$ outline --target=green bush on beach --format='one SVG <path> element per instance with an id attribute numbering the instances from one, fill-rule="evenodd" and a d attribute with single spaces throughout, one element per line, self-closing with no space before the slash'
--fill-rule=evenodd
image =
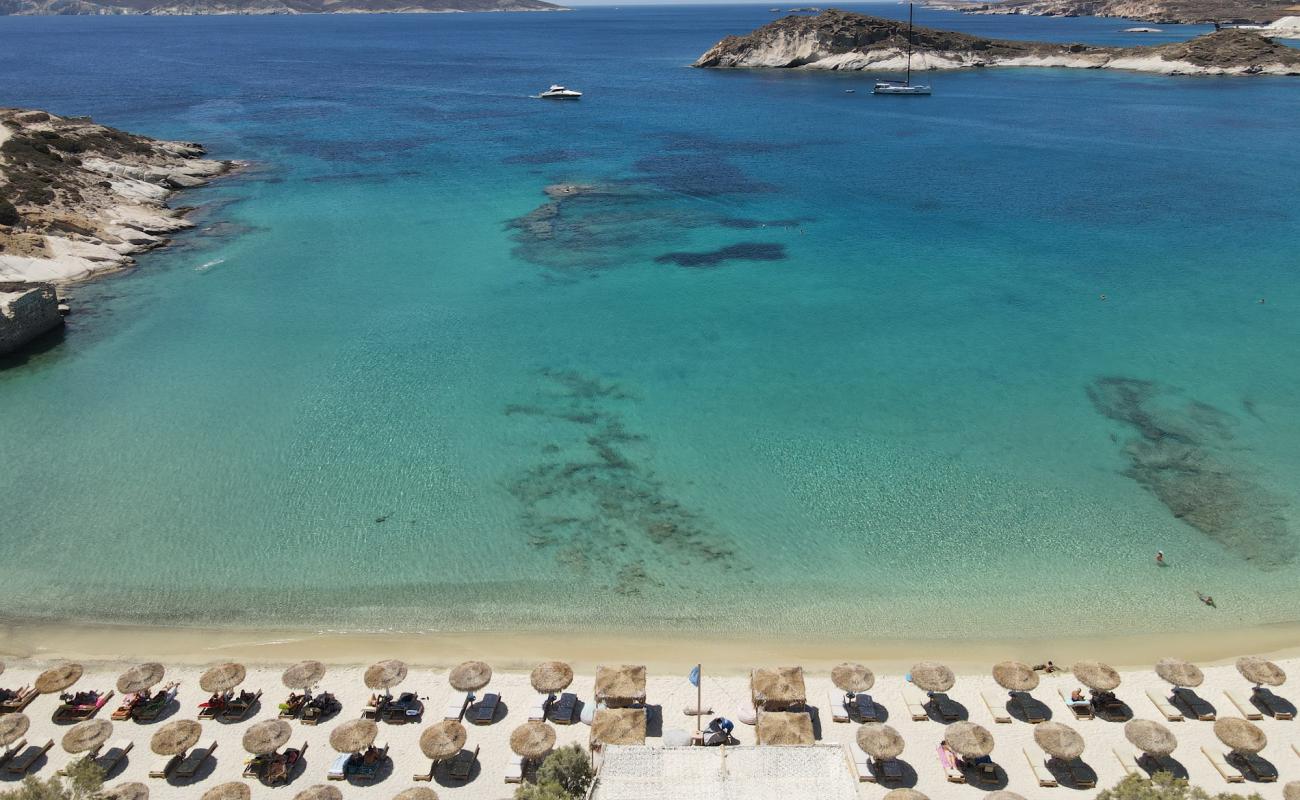
<path id="1" fill-rule="evenodd" d="M 1104 790 L 1097 795 L 1096 800 L 1262 800 L 1256 792 L 1246 796 L 1230 793 L 1211 794 L 1199 787 L 1191 787 L 1186 780 L 1179 779 L 1166 772 L 1158 772 L 1150 779 L 1131 774 L 1112 788 Z"/>
<path id="2" fill-rule="evenodd" d="M 42 780 L 29 776 L 16 788 L 0 792 L 0 800 L 93 800 L 98 797 L 105 777 L 103 769 L 92 760 L 78 759 L 66 768 L 62 777 L 57 776 Z"/>
<path id="3" fill-rule="evenodd" d="M 522 785 L 515 793 L 516 800 L 570 800 L 582 797 L 589 787 L 594 776 L 588 755 L 577 743 L 553 751 L 546 756 L 537 772 L 537 785 Z"/>

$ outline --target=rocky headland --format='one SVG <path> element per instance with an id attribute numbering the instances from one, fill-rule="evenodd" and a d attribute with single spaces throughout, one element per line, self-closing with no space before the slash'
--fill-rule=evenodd
<path id="1" fill-rule="evenodd" d="M 1125 18 L 1164 24 L 1245 23 L 1267 23 L 1300 10 L 1292 0 L 999 0 L 995 2 L 974 2 L 970 0 L 935 0 L 927 3 L 928 7 L 976 14 L 1054 16 L 1068 17 L 1089 16 Z"/>
<path id="2" fill-rule="evenodd" d="M 1229 29 L 1212 32 L 1187 41 L 1154 46 L 1127 48 L 990 39 L 961 33 L 918 27 L 913 30 L 912 70 L 931 70 L 1012 66 L 1121 69 L 1175 75 L 1300 75 L 1300 52 L 1252 31 Z M 692 66 L 707 68 L 769 68 L 843 70 L 903 70 L 907 63 L 907 25 L 898 21 L 832 9 L 814 17 L 787 16 L 741 36 L 728 36 L 701 56 Z"/>

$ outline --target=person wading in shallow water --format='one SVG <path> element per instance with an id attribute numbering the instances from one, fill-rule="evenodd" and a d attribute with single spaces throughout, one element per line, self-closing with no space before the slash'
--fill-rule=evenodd
<path id="1" fill-rule="evenodd" d="M 1163 551 L 1157 551 L 1155 557 L 1155 561 L 1158 566 L 1165 566 L 1167 565 Z"/>
<path id="2" fill-rule="evenodd" d="M 1200 601 L 1206 605 L 1213 608 L 1218 608 L 1212 596 L 1206 595 L 1198 591 L 1197 596 Z"/>

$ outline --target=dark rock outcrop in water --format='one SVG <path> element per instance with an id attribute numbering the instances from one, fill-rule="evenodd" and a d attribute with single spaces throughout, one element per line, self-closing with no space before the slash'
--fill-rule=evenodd
<path id="1" fill-rule="evenodd" d="M 726 246 L 711 251 L 691 252 L 670 252 L 655 258 L 655 263 L 669 263 L 688 268 L 707 269 L 719 266 L 729 261 L 777 261 L 786 259 L 785 245 L 778 243 L 745 242 Z"/>
<path id="2" fill-rule="evenodd" d="M 0 357 L 15 352 L 47 333 L 63 325 L 63 318 L 58 309 L 58 299 L 54 285 L 47 283 L 0 282 Z"/>
<path id="3" fill-rule="evenodd" d="M 970 2 L 966 0 L 938 0 L 925 4 L 929 7 L 978 14 L 1052 16 L 1071 17 L 1088 16 L 1125 18 L 1161 24 L 1268 23 L 1295 11 L 1294 0 L 1003 0 L 999 2 Z"/>
<path id="4" fill-rule="evenodd" d="M 1167 74 L 1249 75 L 1260 74 L 1300 75 L 1300 51 L 1249 31 L 1232 29 L 1206 34 L 1189 41 L 1148 47 L 1126 48 L 989 39 L 960 33 L 919 27 L 913 31 L 913 71 L 978 67 L 1015 66 L 1122 69 Z M 832 9 L 815 17 L 787 16 L 742 36 L 728 36 L 700 57 L 693 66 L 708 68 L 791 68 L 841 70 L 902 70 L 907 64 L 907 26 L 904 22 Z"/>
<path id="5" fill-rule="evenodd" d="M 1098 412 L 1130 428 L 1136 434 L 1122 444 L 1130 465 L 1124 473 L 1157 498 L 1174 516 L 1260 568 L 1270 569 L 1294 562 L 1298 548 L 1287 526 L 1283 502 L 1251 479 L 1246 469 L 1238 461 L 1240 455 L 1229 451 L 1235 421 L 1228 413 L 1204 403 L 1187 400 L 1176 391 L 1152 382 L 1126 378 L 1101 377 L 1088 387 L 1088 395 Z"/>
<path id="6" fill-rule="evenodd" d="M 0 15 L 245 15 L 347 13 L 432 13 L 530 11 L 560 11 L 569 9 L 543 0 L 0 0 Z"/>

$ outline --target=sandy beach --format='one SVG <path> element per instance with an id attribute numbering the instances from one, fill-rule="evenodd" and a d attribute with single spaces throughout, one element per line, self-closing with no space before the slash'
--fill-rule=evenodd
<path id="1" fill-rule="evenodd" d="M 130 780 L 148 784 L 154 799 L 193 797 L 223 781 L 248 780 L 255 798 L 284 797 L 324 780 L 335 755 L 329 744 L 329 732 L 343 722 L 357 718 L 370 693 L 361 680 L 368 663 L 398 654 L 372 645 L 364 662 L 332 663 L 319 688 L 335 693 L 344 706 L 338 715 L 313 728 L 294 722 L 289 747 L 308 746 L 304 761 L 287 790 L 268 788 L 241 776 L 247 755 L 240 744 L 244 731 L 255 722 L 276 717 L 276 706 L 287 695 L 280 674 L 291 661 L 250 663 L 242 688 L 263 692 L 261 703 L 246 720 L 232 724 L 204 721 L 200 747 L 216 742 L 218 749 L 192 782 L 149 778 L 165 759 L 149 752 L 150 737 L 166 720 L 193 719 L 206 695 L 197 684 L 206 667 L 226 660 L 230 651 L 217 647 L 203 663 L 162 659 L 168 666 L 166 681 L 180 681 L 178 703 L 156 723 L 115 722 L 110 742 L 128 738 L 136 745 L 125 762 L 110 775 L 109 786 Z M 449 687 L 447 668 L 424 666 L 439 650 L 431 641 L 420 641 L 426 657 L 413 656 L 409 676 L 394 691 L 416 691 L 427 707 L 421 724 L 382 725 L 378 742 L 389 744 L 392 763 L 374 784 L 334 782 L 347 798 L 388 798 L 416 784 L 411 777 L 430 768 L 417 743 L 422 729 L 442 719 L 445 707 L 458 695 Z M 514 788 L 503 780 L 510 756 L 509 733 L 526 721 L 536 698 L 526 669 L 503 669 L 501 665 L 518 663 L 503 657 L 485 691 L 500 693 L 503 706 L 490 726 L 469 725 L 467 749 L 479 748 L 479 766 L 466 784 L 433 783 L 440 797 L 491 800 L 510 797 Z M 883 669 L 866 651 L 846 650 L 844 654 L 877 669 L 872 695 L 908 744 L 901 758 L 916 771 L 916 788 L 932 797 L 980 797 L 986 790 L 947 782 L 934 752 L 943 735 L 942 723 L 911 720 L 902 696 L 904 669 Z M 1007 788 L 1032 798 L 1041 794 L 1022 749 L 1042 759 L 1033 739 L 1033 726 L 1022 721 L 997 724 L 981 695 L 1005 696 L 986 668 L 961 667 L 950 697 L 965 707 L 970 720 L 989 728 L 997 743 L 991 757 L 1006 770 Z M 1033 695 L 1050 709 L 1052 719 L 1072 725 L 1087 741 L 1083 761 L 1095 771 L 1101 788 L 1117 783 L 1124 773 L 1115 752 L 1133 754 L 1122 724 L 1097 719 L 1075 722 L 1057 692 L 1079 686 L 1069 673 L 1045 676 Z M 695 690 L 686 679 L 692 663 L 660 661 L 649 671 L 647 690 L 651 733 L 647 745 L 661 746 L 663 730 L 694 730 L 694 720 L 682 711 L 695 703 Z M 1224 752 L 1208 721 L 1167 722 L 1180 742 L 1174 756 L 1193 782 L 1215 792 L 1229 788 L 1200 749 Z M 820 745 L 844 747 L 846 774 L 854 774 L 849 746 L 859 725 L 831 720 L 827 696 L 834 693 L 829 667 L 808 661 L 802 662 Z M 1276 784 L 1246 784 L 1241 791 L 1258 791 L 1264 798 L 1280 798 L 1285 781 L 1300 778 L 1299 722 L 1265 718 L 1258 722 L 1270 740 L 1261 755 L 1277 767 L 1282 779 Z M 713 672 L 705 661 L 702 702 L 716 714 L 738 719 L 748 699 L 748 677 L 735 664 Z M 58 745 L 68 728 L 51 722 L 58 696 L 44 694 L 25 709 L 32 722 L 25 739 L 33 743 L 56 742 L 35 774 L 50 775 L 73 759 Z M 1169 686 L 1149 667 L 1125 669 L 1117 695 L 1130 706 L 1136 719 L 1162 719 L 1146 692 L 1168 695 Z M 1206 682 L 1196 690 L 1223 717 L 1240 715 L 1224 695 L 1225 689 L 1248 694 L 1250 687 L 1230 662 L 1202 665 Z M 135 660 L 82 661 L 86 672 L 72 688 L 108 690 L 127 667 L 148 657 L 144 649 Z M 31 684 L 56 658 L 10 658 L 0 683 L 9 689 Z M 580 668 L 570 689 L 589 704 L 593 696 L 594 669 Z M 581 723 L 557 727 L 559 744 L 588 743 L 589 727 Z M 879 798 L 887 791 L 875 783 L 858 783 L 858 797 Z M 754 728 L 737 723 L 736 735 L 742 745 L 755 744 Z M 1278 665 L 1294 675 L 1300 668 L 1300 657 L 1277 658 Z M 1092 797 L 1096 790 L 1056 789 L 1058 795 Z M 762 652 L 755 651 L 752 666 L 774 666 Z M 612 648 L 604 664 L 623 663 L 622 652 Z M 319 655 L 300 643 L 293 647 L 301 658 Z M 98 716 L 107 719 L 120 698 L 114 698 Z M 269 652 L 285 656 L 284 646 L 272 645 Z M 1289 698 L 1288 686 L 1277 693 Z"/>

